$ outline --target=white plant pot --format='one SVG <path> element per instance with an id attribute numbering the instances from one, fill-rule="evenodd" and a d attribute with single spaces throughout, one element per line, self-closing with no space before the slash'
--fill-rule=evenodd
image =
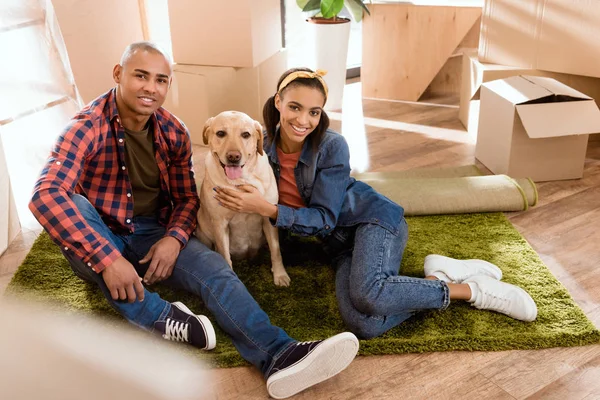
<path id="1" fill-rule="evenodd" d="M 308 52 L 312 52 L 312 56 L 307 59 L 312 61 L 308 66 L 314 70 L 319 69 L 328 70 L 327 74 L 324 78 L 328 86 L 329 90 L 328 98 L 325 107 L 326 110 L 337 110 L 342 108 L 343 92 L 346 79 L 346 65 L 351 24 L 349 20 L 343 20 L 346 22 L 333 24 L 325 24 L 310 22 L 307 21 L 307 36 L 306 40 Z"/>

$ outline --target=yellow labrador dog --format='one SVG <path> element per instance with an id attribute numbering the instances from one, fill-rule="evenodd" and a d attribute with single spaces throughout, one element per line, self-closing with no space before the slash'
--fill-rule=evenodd
<path id="1" fill-rule="evenodd" d="M 263 152 L 263 136 L 261 124 L 243 113 L 234 111 L 226 111 L 206 121 L 203 132 L 203 140 L 210 150 L 205 159 L 205 176 L 200 193 L 201 205 L 198 216 L 197 236 L 207 246 L 216 249 L 228 262 L 232 267 L 232 260 L 255 256 L 266 239 L 270 250 L 274 283 L 279 286 L 289 286 L 290 279 L 283 265 L 277 229 L 270 222 L 268 218 L 255 214 L 239 213 L 220 206 L 213 196 L 213 187 L 225 187 L 234 188 L 238 185 L 248 184 L 257 188 L 267 201 L 276 204 L 278 200 L 278 192 L 275 178 L 267 157 Z"/>

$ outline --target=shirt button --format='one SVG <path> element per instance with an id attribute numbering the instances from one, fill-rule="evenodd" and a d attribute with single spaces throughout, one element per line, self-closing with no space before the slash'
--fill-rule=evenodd
<path id="1" fill-rule="evenodd" d="M 65 246 L 64 249 L 66 251 L 68 251 L 68 247 Z"/>
<path id="2" fill-rule="evenodd" d="M 129 197 L 131 197 L 131 193 L 127 193 L 127 197 L 131 198 Z"/>
<path id="3" fill-rule="evenodd" d="M 87 264 L 90 268 L 92 266 L 91 262 L 88 262 Z"/>
<path id="4" fill-rule="evenodd" d="M 130 219 L 126 219 L 126 223 L 129 223 L 127 224 L 131 223 L 131 220 Z"/>
<path id="5" fill-rule="evenodd" d="M 330 226 L 329 225 L 325 225 L 325 229 L 330 229 Z"/>
<path id="6" fill-rule="evenodd" d="M 122 166 L 122 170 L 125 170 L 127 168 L 124 166 Z"/>
<path id="7" fill-rule="evenodd" d="M 123 139 L 121 138 L 117 141 L 119 141 L 119 143 L 123 143 Z"/>
<path id="8" fill-rule="evenodd" d="M 62 163 L 60 161 L 56 161 L 56 165 L 60 165 Z"/>

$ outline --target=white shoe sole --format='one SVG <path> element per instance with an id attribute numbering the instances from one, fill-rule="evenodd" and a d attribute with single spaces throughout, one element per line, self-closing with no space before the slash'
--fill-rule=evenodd
<path id="1" fill-rule="evenodd" d="M 213 350 L 216 346 L 216 334 L 212 325 L 210 321 L 206 316 L 202 315 L 197 315 L 192 312 L 187 306 L 180 302 L 175 302 L 171 304 L 175 305 L 185 312 L 191 315 L 196 317 L 202 325 L 206 334 L 207 340 L 205 350 Z"/>
<path id="2" fill-rule="evenodd" d="M 359 343 L 357 338 L 351 332 L 345 332 L 325 340 L 304 358 L 294 365 L 272 375 L 267 381 L 267 389 L 270 396 L 276 399 L 283 399 L 294 395 L 306 389 L 330 378 L 344 370 L 354 360 L 359 348 Z"/>

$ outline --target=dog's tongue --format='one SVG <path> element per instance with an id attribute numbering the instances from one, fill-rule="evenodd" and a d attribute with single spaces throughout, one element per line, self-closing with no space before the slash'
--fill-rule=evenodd
<path id="1" fill-rule="evenodd" d="M 225 166 L 225 172 L 227 176 L 230 180 L 234 180 L 240 178 L 242 175 L 242 168 L 239 166 Z"/>

